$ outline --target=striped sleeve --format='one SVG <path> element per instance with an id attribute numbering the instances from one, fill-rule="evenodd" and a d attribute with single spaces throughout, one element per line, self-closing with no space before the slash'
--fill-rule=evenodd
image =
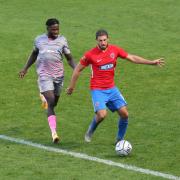
<path id="1" fill-rule="evenodd" d="M 66 38 L 64 38 L 64 42 L 63 51 L 64 54 L 70 54 L 71 53 L 70 50 L 68 43 Z"/>

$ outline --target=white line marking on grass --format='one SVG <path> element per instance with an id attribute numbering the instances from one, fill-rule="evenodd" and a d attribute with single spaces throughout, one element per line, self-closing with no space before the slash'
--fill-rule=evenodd
<path id="1" fill-rule="evenodd" d="M 142 173 L 145 174 L 161 177 L 168 179 L 176 180 L 180 180 L 180 177 L 165 173 L 162 173 L 160 172 L 147 169 L 140 168 L 135 166 L 124 164 L 116 162 L 114 162 L 110 160 L 103 159 L 87 155 L 88 154 L 79 153 L 70 151 L 57 148 L 52 147 L 39 144 L 28 141 L 21 139 L 20 139 L 9 137 L 5 135 L 0 135 L 0 139 L 6 140 L 20 144 L 26 145 L 41 149 L 48 151 L 53 152 L 59 153 L 72 156 L 78 158 L 87 160 L 92 161 L 93 161 L 111 166 L 114 166 L 129 170 Z"/>

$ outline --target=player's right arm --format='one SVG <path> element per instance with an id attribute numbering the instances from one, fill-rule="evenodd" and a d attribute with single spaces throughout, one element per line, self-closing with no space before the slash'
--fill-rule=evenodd
<path id="1" fill-rule="evenodd" d="M 80 63 L 75 67 L 75 68 L 72 75 L 70 83 L 67 89 L 66 88 L 66 93 L 69 95 L 71 95 L 73 92 L 75 88 L 76 83 L 79 77 L 81 72 L 86 66 L 85 66 Z"/>
<path id="2" fill-rule="evenodd" d="M 32 52 L 27 61 L 27 62 L 24 67 L 19 73 L 19 77 L 22 78 L 24 77 L 28 70 L 31 66 L 33 63 L 34 65 L 35 60 L 36 61 L 39 51 L 37 48 L 34 48 Z"/>

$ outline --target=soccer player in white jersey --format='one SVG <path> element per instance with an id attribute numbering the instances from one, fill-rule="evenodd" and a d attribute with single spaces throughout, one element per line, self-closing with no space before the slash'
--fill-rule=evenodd
<path id="1" fill-rule="evenodd" d="M 63 54 L 67 60 L 68 64 L 74 69 L 75 67 L 75 63 L 71 54 L 66 38 L 62 35 L 59 34 L 59 22 L 56 18 L 51 18 L 46 21 L 47 33 L 36 37 L 34 44 L 34 48 L 23 69 L 19 73 L 20 78 L 23 78 L 26 74 L 31 65 L 36 62 L 36 68 L 38 76 L 38 85 L 41 93 L 45 98 L 48 104 L 47 114 L 49 126 L 52 134 L 52 138 L 54 143 L 59 143 L 59 138 L 56 131 L 56 115 L 54 109 L 58 102 L 60 94 L 63 84 L 64 77 Z"/>

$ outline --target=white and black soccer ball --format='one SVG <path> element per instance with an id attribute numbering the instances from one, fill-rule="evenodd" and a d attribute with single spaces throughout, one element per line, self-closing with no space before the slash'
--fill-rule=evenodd
<path id="1" fill-rule="evenodd" d="M 117 143 L 115 147 L 115 149 L 116 153 L 120 156 L 126 156 L 130 154 L 132 150 L 132 145 L 130 144 L 131 143 L 126 140 L 122 140 L 118 142 Z"/>

